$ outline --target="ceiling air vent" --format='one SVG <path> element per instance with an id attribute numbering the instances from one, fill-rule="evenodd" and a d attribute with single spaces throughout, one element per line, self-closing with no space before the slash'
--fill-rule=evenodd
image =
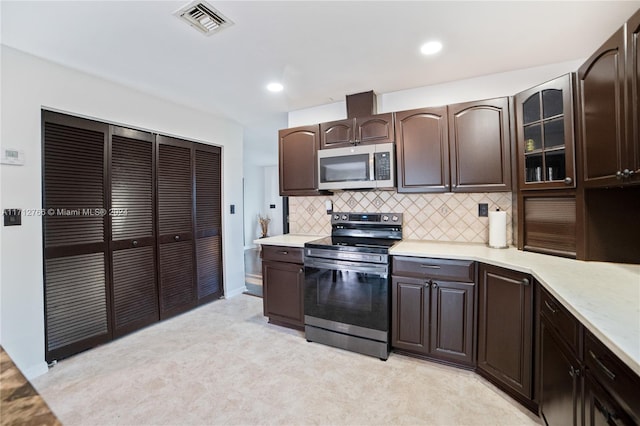
<path id="1" fill-rule="evenodd" d="M 214 8 L 206 3 L 199 1 L 195 1 L 174 12 L 174 15 L 183 20 L 207 36 L 211 35 L 220 30 L 233 24 L 233 22 L 231 21 Z"/>

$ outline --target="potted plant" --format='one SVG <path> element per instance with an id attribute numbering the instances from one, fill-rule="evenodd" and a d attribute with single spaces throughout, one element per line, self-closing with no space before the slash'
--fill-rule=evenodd
<path id="1" fill-rule="evenodd" d="M 261 229 L 262 234 L 260 238 L 263 238 L 267 237 L 268 231 L 268 226 L 271 220 L 267 215 L 263 216 L 260 214 L 258 214 L 258 218 Z"/>

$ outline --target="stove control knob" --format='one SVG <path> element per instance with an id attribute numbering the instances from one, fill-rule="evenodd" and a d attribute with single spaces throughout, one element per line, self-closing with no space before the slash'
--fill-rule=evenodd
<path id="1" fill-rule="evenodd" d="M 389 217 L 387 215 L 383 215 L 382 217 L 382 221 L 386 221 L 385 222 L 389 220 Z"/>
<path id="2" fill-rule="evenodd" d="M 398 216 L 393 215 L 395 216 L 392 217 L 392 221 L 397 222 L 399 220 Z"/>
<path id="3" fill-rule="evenodd" d="M 341 216 L 342 220 L 347 220 L 348 218 L 349 217 L 345 214 Z"/>
<path id="4" fill-rule="evenodd" d="M 341 217 L 337 214 L 336 214 L 333 216 L 334 220 L 337 220 Z"/>

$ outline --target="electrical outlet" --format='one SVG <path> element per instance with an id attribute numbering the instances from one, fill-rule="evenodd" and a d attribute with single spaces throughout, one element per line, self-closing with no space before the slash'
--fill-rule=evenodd
<path id="1" fill-rule="evenodd" d="M 479 203 L 478 216 L 481 217 L 488 217 L 488 204 L 486 203 Z"/>

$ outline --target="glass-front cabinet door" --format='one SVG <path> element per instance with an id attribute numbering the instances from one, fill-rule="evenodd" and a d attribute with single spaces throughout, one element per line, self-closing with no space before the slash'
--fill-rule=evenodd
<path id="1" fill-rule="evenodd" d="M 575 172 L 573 109 L 574 74 L 567 74 L 515 95 L 518 150 L 518 168 L 519 188 L 523 190 L 534 189 L 571 188 L 575 187 Z"/>

